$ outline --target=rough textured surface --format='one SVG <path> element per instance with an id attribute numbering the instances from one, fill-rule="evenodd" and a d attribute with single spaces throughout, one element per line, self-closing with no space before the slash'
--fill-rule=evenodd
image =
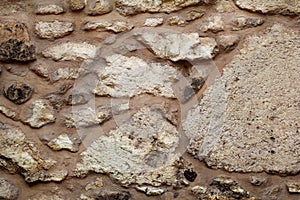
<path id="1" fill-rule="evenodd" d="M 251 18 L 243 17 L 239 17 L 237 18 L 232 21 L 233 25 L 232 30 L 237 31 L 245 29 L 250 28 L 256 27 L 262 25 L 264 22 L 265 21 L 261 18 L 256 18 L 258 17 L 254 18 L 253 17 Z"/>
<path id="2" fill-rule="evenodd" d="M 65 12 L 63 5 L 60 3 L 55 4 L 49 3 L 45 2 L 47 3 L 40 2 L 37 6 L 36 10 L 35 11 L 36 14 L 44 15 L 55 14 L 55 15 L 60 14 L 64 12 Z"/>
<path id="3" fill-rule="evenodd" d="M 74 30 L 73 25 L 73 23 L 69 22 L 54 20 L 56 21 L 50 22 L 38 22 L 35 27 L 36 34 L 41 38 L 45 39 L 49 39 L 60 38 L 70 34 Z"/>
<path id="4" fill-rule="evenodd" d="M 70 0 L 70 8 L 72 11 L 76 11 L 81 10 L 85 7 L 85 0 Z"/>
<path id="5" fill-rule="evenodd" d="M 300 14 L 300 2 L 296 0 L 287 0 L 289 1 L 283 0 L 235 0 L 236 5 L 243 9 L 246 9 L 254 12 L 269 13 L 277 13 L 287 15 Z"/>
<path id="6" fill-rule="evenodd" d="M 81 141 L 70 138 L 67 134 L 62 134 L 58 136 L 58 137 L 51 140 L 46 144 L 52 149 L 56 151 L 61 150 L 68 150 L 72 152 L 77 152 L 79 149 L 80 142 Z"/>
<path id="7" fill-rule="evenodd" d="M 150 93 L 157 96 L 162 96 L 172 98 L 176 97 L 172 89 L 172 85 L 175 81 L 179 79 L 179 73 L 176 69 L 172 67 L 167 65 L 163 65 L 159 63 L 153 63 L 149 64 L 139 58 L 135 57 L 128 57 L 116 54 L 107 58 L 107 66 L 102 70 L 98 71 L 98 79 L 99 81 L 95 90 L 95 94 L 103 96 L 108 95 L 114 97 L 132 97 L 139 94 Z M 147 82 L 143 81 L 147 79 Z"/>
<path id="8" fill-rule="evenodd" d="M 5 97 L 16 104 L 20 104 L 24 103 L 29 100 L 32 96 L 34 91 L 33 87 L 27 84 L 21 83 L 15 83 L 17 82 L 9 84 L 6 88 L 5 87 L 3 93 Z"/>
<path id="9" fill-rule="evenodd" d="M 0 199 L 7 200 L 14 200 L 18 199 L 19 193 L 19 189 L 13 184 L 6 180 L 2 178 L 0 178 Z"/>
<path id="10" fill-rule="evenodd" d="M 163 24 L 164 19 L 160 17 L 156 18 L 147 18 L 144 23 L 144 26 L 153 27 L 159 26 L 159 25 Z"/>
<path id="11" fill-rule="evenodd" d="M 216 39 L 216 41 L 220 50 L 222 51 L 223 49 L 223 51 L 228 52 L 234 49 L 238 44 L 240 40 L 240 39 L 239 35 L 229 34 L 231 35 L 225 34 L 221 34 L 223 35 L 219 35 Z"/>
<path id="12" fill-rule="evenodd" d="M 118 33 L 126 31 L 128 31 L 134 28 L 134 26 L 126 21 L 120 20 L 114 20 L 113 22 L 105 21 L 91 22 L 93 21 L 88 22 L 84 24 L 82 29 L 88 31 L 90 31 L 95 30 L 100 32 L 103 31 L 113 31 L 114 33 Z"/>
<path id="13" fill-rule="evenodd" d="M 86 174 L 89 171 L 94 171 L 98 173 L 108 173 L 112 177 L 125 185 L 128 185 L 132 183 L 143 184 L 150 184 L 156 186 L 158 186 L 164 183 L 170 183 L 176 179 L 176 169 L 173 165 L 177 158 L 175 150 L 178 144 L 179 139 L 176 127 L 171 124 L 165 119 L 163 117 L 159 110 L 145 107 L 132 116 L 129 122 L 121 125 L 116 129 L 109 132 L 107 136 L 101 136 L 88 147 L 87 150 L 81 153 L 81 159 L 76 168 L 78 175 Z M 157 124 L 157 126 L 152 125 Z"/>
<path id="14" fill-rule="evenodd" d="M 35 48 L 31 43 L 26 25 L 24 23 L 7 21 L 0 21 L 0 61 L 4 61 L 8 62 L 17 61 L 26 62 L 35 60 Z"/>
<path id="15" fill-rule="evenodd" d="M 156 55 L 160 57 L 169 59 L 173 61 L 186 60 L 205 59 L 209 59 L 213 58 L 217 45 L 214 39 L 206 37 L 200 38 L 198 33 L 183 34 L 164 32 L 155 32 L 146 32 L 139 35 L 139 39 L 147 45 Z"/>
<path id="16" fill-rule="evenodd" d="M 287 184 L 287 188 L 289 193 L 300 194 L 300 183 L 294 182 L 296 183 L 289 183 Z"/>
<path id="17" fill-rule="evenodd" d="M 47 58 L 51 58 L 56 61 L 68 61 L 72 60 L 76 61 L 80 61 L 88 59 L 92 59 L 94 57 L 97 50 L 97 47 L 88 43 L 85 42 L 81 43 L 75 43 L 69 42 L 67 43 L 59 44 L 55 46 L 47 48 L 42 52 L 43 56 Z"/>
<path id="18" fill-rule="evenodd" d="M 183 125 L 186 133 L 189 137 L 193 138 L 188 150 L 199 159 L 204 160 L 209 166 L 225 169 L 229 171 L 250 172 L 269 172 L 287 174 L 297 174 L 300 170 L 299 158 L 300 154 L 299 149 L 295 144 L 299 144 L 299 100 L 300 89 L 297 81 L 300 73 L 300 69 L 298 66 L 300 55 L 299 47 L 300 43 L 298 31 L 289 30 L 279 25 L 275 25 L 264 33 L 248 38 L 244 47 L 240 52 L 226 68 L 223 76 L 213 85 L 209 88 L 200 104 L 190 111 Z"/>
<path id="19" fill-rule="evenodd" d="M 112 11 L 113 9 L 113 1 L 109 0 L 91 0 L 90 2 L 88 14 L 91 15 L 100 15 L 108 13 Z"/>

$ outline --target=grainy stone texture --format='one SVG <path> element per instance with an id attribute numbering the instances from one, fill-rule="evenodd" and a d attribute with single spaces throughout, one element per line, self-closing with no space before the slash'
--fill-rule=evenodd
<path id="1" fill-rule="evenodd" d="M 0 199 L 7 200 L 14 200 L 18 199 L 19 193 L 19 189 L 13 184 L 6 180 L 2 178 L 0 178 Z"/>
<path id="2" fill-rule="evenodd" d="M 147 18 L 144 23 L 144 26 L 153 27 L 159 26 L 159 25 L 163 24 L 164 19 L 161 17 L 157 17 L 159 18 Z"/>
<path id="3" fill-rule="evenodd" d="M 24 103 L 29 100 L 32 96 L 34 91 L 33 87 L 27 84 L 16 82 L 9 84 L 8 86 L 4 88 L 4 92 L 3 93 L 5 97 L 16 104 L 20 104 Z"/>
<path id="4" fill-rule="evenodd" d="M 287 15 L 300 14 L 300 2 L 296 0 L 287 0 L 289 1 L 283 0 L 235 0 L 236 5 L 243 9 L 246 9 L 254 12 L 269 13 L 273 13 Z"/>
<path id="5" fill-rule="evenodd" d="M 191 33 L 187 34 L 183 33 L 157 32 L 149 31 L 150 32 L 141 33 L 139 36 L 139 40 L 149 47 L 156 55 L 160 57 L 169 59 L 173 61 L 186 60 L 205 59 L 209 59 L 213 58 L 216 50 L 217 46 L 215 39 L 207 37 L 200 38 L 198 33 Z"/>
<path id="6" fill-rule="evenodd" d="M 100 15 L 108 13 L 112 11 L 113 9 L 113 1 L 109 0 L 90 0 L 90 3 L 88 13 L 90 15 Z"/>
<path id="7" fill-rule="evenodd" d="M 35 128 L 39 128 L 45 125 L 50 123 L 54 123 L 56 119 L 54 108 L 51 106 L 47 100 L 39 99 L 40 100 L 35 100 L 32 104 L 32 109 L 31 113 L 32 113 L 30 117 L 25 120 L 24 121 L 24 122 L 29 124 L 31 127 Z"/>
<path id="8" fill-rule="evenodd" d="M 0 112 L 4 114 L 5 116 L 10 118 L 14 120 L 17 120 L 18 118 L 17 113 L 11 109 L 4 106 L 0 105 Z"/>
<path id="9" fill-rule="evenodd" d="M 267 172 L 287 174 L 297 174 L 300 170 L 299 158 L 300 154 L 299 148 L 294 144 L 299 144 L 299 97 L 300 91 L 298 80 L 300 70 L 298 66 L 300 55 L 299 47 L 300 43 L 300 32 L 291 30 L 279 25 L 274 25 L 265 32 L 249 37 L 240 52 L 225 69 L 223 76 L 212 85 L 206 92 L 199 105 L 189 111 L 188 117 L 183 124 L 186 135 L 192 138 L 188 151 L 197 158 L 206 162 L 208 166 L 239 172 Z"/>
<path id="10" fill-rule="evenodd" d="M 123 97 L 132 97 L 141 94 L 150 93 L 156 96 L 162 96 L 171 98 L 175 98 L 175 95 L 173 91 L 172 86 L 180 77 L 179 72 L 174 68 L 170 66 L 159 63 L 152 63 L 148 64 L 143 60 L 137 57 L 128 57 L 116 54 L 106 58 L 107 66 L 103 69 L 98 71 L 98 79 L 99 81 L 95 90 L 94 89 L 95 94 L 102 96 Z"/>
<path id="11" fill-rule="evenodd" d="M 134 26 L 128 22 L 127 21 L 117 20 L 112 21 L 114 22 L 104 21 L 99 21 L 95 22 L 91 21 L 84 24 L 82 29 L 88 31 L 90 31 L 95 30 L 100 32 L 103 31 L 113 31 L 114 33 L 118 33 L 126 31 L 128 31 L 134 28 Z"/>
<path id="12" fill-rule="evenodd" d="M 185 20 L 188 22 L 193 21 L 202 17 L 205 13 L 204 11 L 198 10 L 190 10 L 192 11 L 188 11 L 186 14 Z"/>
<path id="13" fill-rule="evenodd" d="M 70 138 L 67 134 L 62 134 L 57 137 L 49 141 L 47 144 L 50 148 L 56 151 L 63 150 L 68 150 L 72 152 L 77 152 L 79 150 L 79 146 L 81 142 L 77 139 Z"/>
<path id="14" fill-rule="evenodd" d="M 179 16 L 175 15 L 175 16 L 170 17 L 168 20 L 169 25 L 173 25 L 171 26 L 175 25 L 180 26 L 184 26 L 186 23 L 184 19 Z"/>
<path id="15" fill-rule="evenodd" d="M 210 31 L 216 33 L 224 30 L 224 22 L 222 18 L 222 16 L 218 15 L 214 16 L 213 16 L 208 19 L 206 23 L 200 26 L 200 30 L 204 32 L 206 32 Z"/>
<path id="16" fill-rule="evenodd" d="M 0 21 L 0 61 L 11 62 L 16 61 L 25 62 L 32 61 L 36 59 L 35 54 L 35 48 L 31 43 L 27 27 L 24 23 L 9 21 Z"/>
<path id="17" fill-rule="evenodd" d="M 36 34 L 41 38 L 46 39 L 51 39 L 60 38 L 70 34 L 72 33 L 74 29 L 73 24 L 72 22 L 61 21 L 55 20 L 56 21 L 48 22 L 38 22 L 35 27 Z"/>
<path id="18" fill-rule="evenodd" d="M 62 3 L 50 4 L 52 3 L 46 3 L 40 2 L 42 3 L 38 3 L 35 11 L 36 14 L 44 15 L 48 15 L 52 14 L 57 15 L 65 12 L 64 5 L 63 7 Z"/>
<path id="19" fill-rule="evenodd" d="M 293 182 L 295 183 L 290 183 L 286 184 L 287 188 L 289 193 L 300 194 L 300 182 Z"/>
<path id="20" fill-rule="evenodd" d="M 128 185 L 133 183 L 142 184 L 149 184 L 154 186 L 158 186 L 165 183 L 172 183 L 176 178 L 177 168 L 173 165 L 177 158 L 175 150 L 178 144 L 179 140 L 177 129 L 165 119 L 163 117 L 160 110 L 144 107 L 132 116 L 129 122 L 120 125 L 117 129 L 111 131 L 105 136 L 101 136 L 90 145 L 81 155 L 81 159 L 77 165 L 76 170 L 78 175 L 84 175 L 89 171 L 93 171 L 97 173 L 107 173 L 112 177 L 124 185 Z"/>
<path id="21" fill-rule="evenodd" d="M 192 0 L 180 1 L 174 0 L 166 1 L 156 0 L 152 1 L 134 0 L 116 0 L 116 10 L 125 15 L 137 14 L 143 12 L 166 12 L 168 13 L 179 10 L 185 7 L 198 4 L 205 4 L 213 2 L 210 0 Z"/>
<path id="22" fill-rule="evenodd" d="M 233 25 L 232 30 L 237 31 L 245 29 L 250 28 L 256 27 L 262 25 L 264 22 L 265 21 L 261 18 L 255 17 L 238 17 L 232 21 Z"/>
<path id="23" fill-rule="evenodd" d="M 47 58 L 51 58 L 56 61 L 82 61 L 87 59 L 91 59 L 95 56 L 97 49 L 97 47 L 91 44 L 85 42 L 81 43 L 78 43 L 68 42 L 66 43 L 58 44 L 54 46 L 48 48 L 43 51 L 42 52 L 43 56 Z"/>
<path id="24" fill-rule="evenodd" d="M 85 0 L 69 0 L 69 5 L 71 10 L 74 11 L 82 10 L 85 6 Z"/>
<path id="25" fill-rule="evenodd" d="M 223 35 L 219 35 L 216 39 L 216 41 L 220 50 L 222 51 L 228 52 L 234 49 L 238 44 L 240 40 L 240 36 L 239 35 L 231 34 L 221 34 Z"/>

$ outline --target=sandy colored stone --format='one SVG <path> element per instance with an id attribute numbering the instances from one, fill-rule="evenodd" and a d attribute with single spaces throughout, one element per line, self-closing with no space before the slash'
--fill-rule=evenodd
<path id="1" fill-rule="evenodd" d="M 45 125 L 50 123 L 54 123 L 56 119 L 54 108 L 51 106 L 47 100 L 40 99 L 33 102 L 32 103 L 32 107 L 31 116 L 25 120 L 24 121 L 24 122 L 29 124 L 31 127 L 35 128 L 39 128 Z"/>
<path id="2" fill-rule="evenodd" d="M 63 150 L 68 150 L 72 152 L 77 152 L 79 149 L 80 141 L 77 141 L 71 138 L 66 134 L 62 134 L 57 137 L 49 141 L 47 144 L 50 148 L 56 151 Z"/>
<path id="3" fill-rule="evenodd" d="M 97 47 L 91 44 L 85 42 L 81 43 L 65 42 L 67 43 L 58 44 L 54 46 L 48 48 L 42 51 L 42 55 L 47 58 L 51 58 L 56 61 L 81 61 L 89 59 L 91 59 L 95 56 L 97 49 Z"/>
<path id="4" fill-rule="evenodd" d="M 155 186 L 159 186 L 166 183 L 172 183 L 176 178 L 177 168 L 174 166 L 177 156 L 175 151 L 179 141 L 179 136 L 176 127 L 168 122 L 157 108 L 152 109 L 148 107 L 144 107 L 134 114 L 129 121 L 121 124 L 116 129 L 112 130 L 106 135 L 101 136 L 92 143 L 85 151 L 81 153 L 81 159 L 77 164 L 76 171 L 78 175 L 84 175 L 90 171 L 109 174 L 113 178 L 117 180 L 124 185 L 128 185 L 133 183 L 140 184 L 149 184 Z"/>
<path id="5" fill-rule="evenodd" d="M 232 20 L 232 24 L 233 24 L 232 30 L 237 31 L 255 27 L 260 26 L 263 24 L 264 24 L 265 20 L 261 18 L 257 17 L 237 17 L 236 19 Z"/>
<path id="6" fill-rule="evenodd" d="M 165 190 L 160 188 L 149 186 L 140 186 L 135 188 L 137 189 L 137 190 L 145 193 L 146 195 L 151 196 L 157 196 L 162 194 L 166 191 Z"/>
<path id="7" fill-rule="evenodd" d="M 82 29 L 87 31 L 91 31 L 95 30 L 100 32 L 103 31 L 113 31 L 114 33 L 118 33 L 126 31 L 128 31 L 134 28 L 134 26 L 128 22 L 127 21 L 119 20 L 115 20 L 111 22 L 109 21 L 93 21 L 87 22 L 83 25 Z"/>
<path id="8" fill-rule="evenodd" d="M 27 27 L 24 23 L 11 21 L 0 21 L 0 61 L 11 62 L 17 61 L 20 62 L 27 62 L 32 61 L 36 59 L 35 52 L 35 46 L 31 44 L 31 42 L 28 31 Z"/>
<path id="9" fill-rule="evenodd" d="M 143 12 L 164 12 L 168 13 L 179 10 L 192 5 L 205 4 L 211 3 L 213 1 L 211 0 L 189 0 L 181 1 L 173 0 L 167 1 L 155 0 L 151 1 L 135 0 L 116 0 L 116 10 L 122 14 L 125 15 L 137 14 Z"/>
<path id="10" fill-rule="evenodd" d="M 81 10 L 85 7 L 85 2 L 87 1 L 83 0 L 69 0 L 69 6 L 72 11 L 76 11 Z"/>
<path id="11" fill-rule="evenodd" d="M 226 52 L 232 51 L 238 44 L 240 40 L 240 36 L 239 35 L 231 34 L 222 34 L 217 36 L 216 41 L 220 50 L 222 50 Z"/>
<path id="12" fill-rule="evenodd" d="M 267 13 L 271 13 L 287 15 L 292 15 L 296 14 L 299 15 L 300 13 L 300 1 L 296 0 L 235 0 L 235 4 L 239 7 L 243 9 L 249 10 L 253 12 Z"/>
<path id="13" fill-rule="evenodd" d="M 62 3 L 58 3 L 56 4 L 46 3 L 40 2 L 37 6 L 35 12 L 37 14 L 44 15 L 48 15 L 52 14 L 57 15 L 65 12 L 65 11 L 64 7 Z"/>
<path id="14" fill-rule="evenodd" d="M 189 148 L 189 152 L 199 159 L 205 161 L 208 166 L 238 172 L 268 172 L 284 174 L 297 174 L 300 170 L 299 156 L 300 152 L 296 144 L 300 144 L 299 131 L 299 121 L 300 117 L 299 106 L 299 100 L 300 88 L 298 83 L 300 72 L 298 65 L 300 61 L 300 32 L 279 25 L 275 25 L 264 32 L 248 37 L 244 46 L 240 51 L 226 67 L 223 76 L 217 80 L 206 92 L 201 102 L 192 109 L 183 123 L 185 134 L 192 139 Z"/>
<path id="15" fill-rule="evenodd" d="M 149 93 L 157 96 L 161 96 L 171 98 L 175 98 L 175 95 L 173 91 L 172 86 L 179 78 L 179 72 L 174 68 L 168 65 L 164 65 L 159 63 L 152 63 L 148 64 L 143 60 L 137 57 L 128 57 L 116 54 L 106 58 L 107 66 L 98 72 L 98 79 L 99 81 L 94 91 L 98 95 L 102 96 L 121 97 L 132 97 L 141 94 Z"/>
<path id="16" fill-rule="evenodd" d="M 287 188 L 289 193 L 300 194 L 300 182 L 293 182 L 295 183 L 290 183 L 286 184 Z"/>
<path id="17" fill-rule="evenodd" d="M 18 117 L 17 113 L 13 110 L 5 106 L 1 105 L 0 106 L 0 113 L 4 114 L 5 116 L 10 118 L 14 120 L 17 120 L 18 118 Z"/>
<path id="18" fill-rule="evenodd" d="M 169 18 L 168 17 L 168 21 L 169 25 L 173 25 L 184 26 L 186 23 L 184 19 L 177 15 L 176 15 L 174 16 L 173 16 Z"/>
<path id="19" fill-rule="evenodd" d="M 216 33 L 224 30 L 224 22 L 222 18 L 222 16 L 218 15 L 214 15 L 216 16 L 213 16 L 209 18 L 208 18 L 206 23 L 200 26 L 200 30 L 204 32 L 210 31 L 214 33 Z"/>
<path id="20" fill-rule="evenodd" d="M 190 10 L 192 11 L 188 11 L 185 15 L 185 20 L 188 22 L 193 21 L 202 17 L 205 13 L 204 11 L 200 10 Z"/>
<path id="21" fill-rule="evenodd" d="M 191 61 L 197 59 L 212 59 L 216 51 L 217 45 L 216 41 L 212 38 L 206 37 L 199 37 L 199 33 L 173 33 L 161 31 L 161 32 L 148 31 L 138 35 L 138 39 L 151 49 L 155 54 L 161 58 L 169 59 L 173 61 L 186 60 Z"/>
<path id="22" fill-rule="evenodd" d="M 159 26 L 159 25 L 163 24 L 164 19 L 161 17 L 158 17 L 154 18 L 147 18 L 144 23 L 144 26 L 153 27 Z"/>
<path id="23" fill-rule="evenodd" d="M 71 22 L 62 21 L 54 20 L 56 21 L 48 22 L 41 22 L 43 21 L 38 22 L 35 26 L 35 31 L 37 35 L 41 38 L 46 39 L 54 39 L 63 37 L 69 35 L 74 30 L 73 23 Z"/>
<path id="24" fill-rule="evenodd" d="M 1 178 L 0 179 L 0 199 L 7 200 L 14 200 L 18 199 L 19 193 L 19 189 L 13 184 L 9 181 L 5 179 Z"/>
<path id="25" fill-rule="evenodd" d="M 88 13 L 90 15 L 100 15 L 108 13 L 112 11 L 114 6 L 113 1 L 109 0 L 90 0 L 89 8 Z"/>

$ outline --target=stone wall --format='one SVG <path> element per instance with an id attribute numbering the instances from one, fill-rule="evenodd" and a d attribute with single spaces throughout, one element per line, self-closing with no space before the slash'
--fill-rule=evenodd
<path id="1" fill-rule="evenodd" d="M 83 200 L 106 199 L 113 200 L 170 199 L 261 199 L 266 200 L 299 199 L 300 187 L 300 99 L 300 1 L 272 0 L 47 0 L 0 0 L 0 199 L 41 200 L 79 199 Z"/>

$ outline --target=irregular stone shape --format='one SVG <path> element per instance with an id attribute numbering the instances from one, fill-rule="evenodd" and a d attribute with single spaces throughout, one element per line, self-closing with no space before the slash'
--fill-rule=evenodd
<path id="1" fill-rule="evenodd" d="M 250 28 L 256 27 L 262 25 L 264 23 L 264 19 L 255 17 L 250 18 L 248 17 L 239 17 L 237 18 L 232 21 L 233 25 L 232 30 L 237 31 L 245 29 Z"/>
<path id="2" fill-rule="evenodd" d="M 221 16 L 218 15 L 214 16 L 213 16 L 209 18 L 208 19 L 205 25 L 200 26 L 200 30 L 204 32 L 206 32 L 210 31 L 214 33 L 216 33 L 224 30 L 224 21 L 223 21 Z"/>
<path id="3" fill-rule="evenodd" d="M 224 74 L 209 87 L 200 103 L 190 110 L 188 116 L 183 123 L 183 128 L 186 135 L 192 139 L 188 149 L 195 157 L 206 162 L 207 166 L 238 172 L 265 172 L 285 174 L 296 174 L 300 172 L 299 153 L 295 144 L 300 143 L 299 132 L 299 100 L 300 88 L 298 83 L 300 72 L 298 65 L 300 61 L 300 32 L 289 29 L 279 25 L 275 25 L 265 31 L 247 38 L 243 48 L 225 68 Z"/>
<path id="4" fill-rule="evenodd" d="M 92 143 L 81 155 L 81 159 L 76 166 L 76 174 L 79 176 L 85 175 L 90 171 L 108 174 L 123 185 L 129 185 L 135 183 L 139 185 L 146 184 L 156 186 L 168 183 L 173 183 L 176 178 L 177 169 L 174 164 L 178 158 L 176 152 L 176 148 L 179 142 L 179 136 L 176 127 L 163 117 L 162 111 L 157 108 L 152 109 L 148 107 L 144 107 L 132 116 L 130 120 L 119 125 L 117 129 L 112 130 L 106 135 L 101 136 Z"/>
<path id="5" fill-rule="evenodd" d="M 199 10 L 201 11 L 195 10 L 190 10 L 192 11 L 188 11 L 186 14 L 185 20 L 188 22 L 191 21 L 193 21 L 202 17 L 205 13 L 206 12 Z"/>
<path id="6" fill-rule="evenodd" d="M 14 83 L 12 83 L 5 88 L 4 89 L 3 93 L 5 97 L 16 104 L 20 104 L 24 103 L 29 100 L 32 96 L 34 91 L 33 87 L 27 84 L 16 82 Z"/>
<path id="7" fill-rule="evenodd" d="M 67 134 L 62 134 L 48 142 L 47 145 L 52 149 L 56 151 L 63 150 L 68 150 L 72 152 L 77 152 L 79 150 L 79 146 L 81 142 L 78 140 L 71 139 Z"/>
<path id="8" fill-rule="evenodd" d="M 82 29 L 86 31 L 90 31 L 95 30 L 100 32 L 103 31 L 113 31 L 114 33 L 118 33 L 126 31 L 128 31 L 134 28 L 134 26 L 126 21 L 118 20 L 116 20 L 112 22 L 107 21 L 89 22 L 88 22 L 84 24 Z"/>
<path id="9" fill-rule="evenodd" d="M 296 194 L 294 193 L 300 194 L 300 182 L 296 183 L 290 183 L 286 184 L 287 188 L 289 193 L 293 193 Z"/>
<path id="10" fill-rule="evenodd" d="M 7 21 L 0 21 L 0 61 L 11 62 L 15 61 L 24 62 L 32 61 L 36 59 L 35 54 L 35 48 L 34 46 L 30 44 L 30 39 L 28 31 L 26 26 L 24 23 Z"/>
<path id="11" fill-rule="evenodd" d="M 280 186 L 278 186 L 274 185 L 276 186 L 271 186 L 265 189 L 264 190 L 264 191 L 261 196 L 262 196 L 262 199 L 279 200 L 280 200 L 280 197 L 283 191 L 283 188 Z"/>
<path id="12" fill-rule="evenodd" d="M 143 12 L 164 12 L 168 13 L 179 10 L 192 5 L 205 4 L 211 3 L 214 1 L 210 0 L 190 0 L 180 1 L 174 0 L 166 1 L 156 0 L 152 1 L 136 0 L 116 0 L 116 10 L 120 13 L 124 15 L 128 15 L 137 14 Z"/>
<path id="13" fill-rule="evenodd" d="M 56 61 L 81 61 L 94 58 L 95 55 L 97 50 L 97 47 L 86 42 L 80 43 L 66 42 L 68 43 L 64 43 L 53 46 L 48 48 L 43 51 L 42 50 L 42 55 L 47 58 L 51 58 Z"/>
<path id="14" fill-rule="evenodd" d="M 17 120 L 18 118 L 18 117 L 17 113 L 9 108 L 8 108 L 4 106 L 0 105 L 0 112 L 4 114 L 5 116 L 10 118 L 14 120 Z"/>
<path id="15" fill-rule="evenodd" d="M 86 191 L 91 190 L 97 189 L 98 191 L 98 189 L 103 187 L 103 179 L 101 178 L 96 178 L 96 180 L 91 182 L 86 185 L 85 189 Z"/>
<path id="16" fill-rule="evenodd" d="M 79 105 L 86 104 L 89 100 L 87 94 L 83 93 L 75 93 L 70 95 L 69 95 L 67 99 L 66 100 L 66 104 L 69 105 Z"/>
<path id="17" fill-rule="evenodd" d="M 186 24 L 185 20 L 180 17 L 176 15 L 171 17 L 168 19 L 168 21 L 169 25 L 173 25 L 184 26 Z"/>
<path id="18" fill-rule="evenodd" d="M 106 58 L 107 66 L 98 72 L 98 79 L 99 81 L 94 91 L 96 95 L 104 96 L 108 95 L 112 97 L 132 97 L 141 94 L 148 93 L 152 94 L 156 96 L 162 96 L 170 98 L 175 98 L 175 95 L 173 91 L 172 86 L 179 78 L 179 72 L 174 68 L 168 65 L 163 65 L 159 63 L 153 63 L 149 64 L 139 58 L 135 57 L 128 57 L 116 54 Z"/>
<path id="19" fill-rule="evenodd" d="M 0 199 L 7 200 L 14 200 L 18 199 L 19 194 L 19 190 L 15 185 L 8 181 L 2 178 L 0 178 Z"/>
<path id="20" fill-rule="evenodd" d="M 259 186 L 265 183 L 266 182 L 266 178 L 262 177 L 255 176 L 251 176 L 250 178 L 250 182 L 252 185 Z"/>
<path id="21" fill-rule="evenodd" d="M 125 191 L 101 191 L 96 198 L 98 200 L 130 200 L 131 198 L 131 194 L 129 192 Z"/>
<path id="22" fill-rule="evenodd" d="M 151 27 L 155 27 L 160 25 L 163 24 L 164 19 L 161 17 L 158 17 L 154 18 L 147 18 L 144 23 L 144 26 Z"/>
<path id="23" fill-rule="evenodd" d="M 73 24 L 72 22 L 61 21 L 55 20 L 56 21 L 48 22 L 38 22 L 35 27 L 36 34 L 41 38 L 46 39 L 50 39 L 61 38 L 70 34 L 72 33 L 74 29 Z"/>
<path id="24" fill-rule="evenodd" d="M 36 173 L 32 175 L 25 180 L 28 182 L 34 182 L 38 181 L 49 182 L 60 182 L 67 178 L 68 172 L 69 171 L 64 169 L 62 170 L 57 170 L 53 172 L 48 172 L 46 173 L 42 171 L 40 173 Z"/>
<path id="25" fill-rule="evenodd" d="M 230 12 L 234 12 L 235 11 L 235 7 L 231 0 L 217 0 L 216 4 L 216 8 L 217 12 L 222 13 Z"/>
<path id="26" fill-rule="evenodd" d="M 37 181 L 38 180 L 45 181 L 45 178 L 50 178 L 52 174 L 48 174 L 47 171 L 54 163 L 55 161 L 51 160 L 47 160 L 42 158 L 35 144 L 26 138 L 24 134 L 21 130 L 16 127 L 12 126 L 13 125 L 4 124 L 0 122 L 0 154 L 1 158 L 6 160 L 10 163 L 16 168 L 16 172 L 20 172 L 24 176 L 26 181 L 29 182 Z M 5 165 L 2 167 L 10 167 L 9 165 Z M 55 171 L 53 174 L 56 175 Z"/>
<path id="27" fill-rule="evenodd" d="M 85 0 L 69 0 L 69 5 L 71 10 L 74 11 L 82 10 L 85 6 Z"/>
<path id="28" fill-rule="evenodd" d="M 24 121 L 24 122 L 29 124 L 31 127 L 35 128 L 39 128 L 45 125 L 50 123 L 54 123 L 56 119 L 55 114 L 55 112 L 53 108 L 49 103 L 47 100 L 39 99 L 40 100 L 35 100 L 32 104 L 32 113 L 31 117 L 25 120 Z"/>
<path id="29" fill-rule="evenodd" d="M 242 9 L 244 9 L 252 11 L 252 12 L 269 13 L 288 15 L 300 14 L 300 2 L 298 1 L 293 1 L 279 0 L 273 1 L 275 0 L 235 0 L 235 4 Z"/>
<path id="30" fill-rule="evenodd" d="M 207 37 L 199 38 L 199 33 L 193 33 L 187 34 L 183 33 L 150 32 L 146 32 L 141 34 L 140 34 L 138 39 L 150 48 L 155 54 L 161 58 L 165 58 L 169 59 L 173 61 L 185 60 L 206 59 L 212 59 L 216 51 L 217 45 L 216 41 L 212 38 Z"/>
<path id="31" fill-rule="evenodd" d="M 100 15 L 108 13 L 112 11 L 113 9 L 113 1 L 109 0 L 91 0 L 90 2 L 90 6 L 88 12 L 89 15 Z"/>
<path id="32" fill-rule="evenodd" d="M 240 40 L 240 39 L 239 35 L 231 34 L 224 34 L 217 36 L 216 41 L 220 50 L 225 52 L 229 52 L 233 50 L 238 44 Z"/>
<path id="33" fill-rule="evenodd" d="M 71 80 L 75 79 L 79 77 L 80 72 L 82 72 L 81 68 L 77 69 L 79 68 L 65 67 L 67 68 L 60 68 L 55 71 L 54 72 L 50 74 L 50 80 L 53 81 L 58 81 L 64 79 Z"/>
<path id="34" fill-rule="evenodd" d="M 58 3 L 59 4 L 53 4 L 42 3 L 38 4 L 36 9 L 35 12 L 36 14 L 45 15 L 55 14 L 54 15 L 60 14 L 65 12 L 64 7 L 63 5 Z"/>
<path id="35" fill-rule="evenodd" d="M 157 196 L 162 194 L 166 191 L 165 190 L 160 188 L 149 186 L 139 186 L 141 187 L 136 187 L 137 190 L 145 193 L 146 195 L 151 196 Z"/>

